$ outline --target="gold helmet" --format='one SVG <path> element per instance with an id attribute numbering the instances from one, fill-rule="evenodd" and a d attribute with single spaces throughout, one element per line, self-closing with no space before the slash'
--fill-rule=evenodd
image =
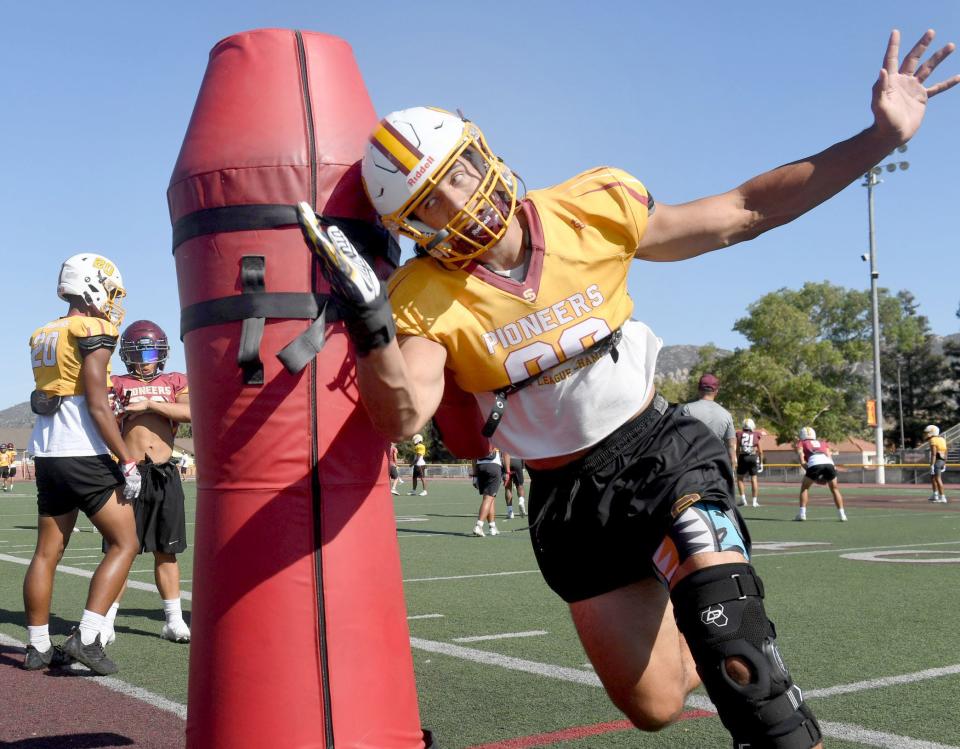
<path id="1" fill-rule="evenodd" d="M 505 234 L 517 206 L 516 179 L 507 167 L 491 152 L 479 127 L 457 115 L 437 108 L 417 107 L 391 113 L 380 122 L 367 143 L 361 166 L 363 184 L 370 199 L 387 229 L 407 236 L 440 261 L 453 267 L 461 267 L 500 241 Z M 460 158 L 469 162 L 480 174 L 479 186 L 463 207 L 439 230 L 429 227 L 415 216 L 417 208 Z"/>

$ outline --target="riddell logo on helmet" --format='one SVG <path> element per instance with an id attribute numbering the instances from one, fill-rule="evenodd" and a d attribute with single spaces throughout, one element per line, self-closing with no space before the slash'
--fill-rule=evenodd
<path id="1" fill-rule="evenodd" d="M 426 158 L 424 162 L 420 165 L 414 173 L 408 177 L 407 182 L 410 187 L 414 186 L 433 164 L 435 160 L 432 155 Z"/>

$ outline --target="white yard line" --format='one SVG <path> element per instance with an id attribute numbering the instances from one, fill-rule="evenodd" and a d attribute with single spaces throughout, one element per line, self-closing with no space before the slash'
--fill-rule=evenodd
<path id="1" fill-rule="evenodd" d="M 160 710 L 175 714 L 182 720 L 186 720 L 187 710 L 185 705 L 178 703 L 139 687 L 127 683 L 112 677 L 99 676 L 95 678 L 95 683 L 114 691 L 144 702 Z M 4 634 L 0 633 L 0 644 L 24 649 L 26 644 Z"/>
<path id="2" fill-rule="evenodd" d="M 866 729 L 862 727 L 845 723 L 825 722 L 819 723 L 825 736 L 885 749 L 957 749 L 956 746 L 927 741 Z"/>
<path id="3" fill-rule="evenodd" d="M 536 573 L 540 570 L 521 570 L 519 571 L 509 571 L 494 573 L 471 574 L 456 576 L 431 577 L 423 578 L 413 578 L 405 579 L 401 582 L 408 583 L 417 582 L 438 581 L 468 579 L 478 578 L 527 574 Z"/>
<path id="4" fill-rule="evenodd" d="M 429 619 L 444 618 L 443 614 L 436 613 L 434 614 L 427 614 L 408 616 L 407 619 L 410 620 L 416 620 Z"/>
<path id="5" fill-rule="evenodd" d="M 93 572 L 77 567 L 64 565 L 60 565 L 56 568 L 58 573 L 68 574 L 88 578 L 93 577 Z M 129 580 L 126 587 L 156 593 L 159 593 L 155 585 L 135 580 Z M 30 564 L 31 559 L 25 559 L 5 554 L 0 554 L 0 561 L 10 562 L 26 566 Z M 192 593 L 188 591 L 181 591 L 181 598 L 187 600 L 192 600 Z"/>
<path id="6" fill-rule="evenodd" d="M 452 642 L 465 643 L 470 643 L 484 641 L 507 639 L 532 637 L 545 635 L 549 632 L 542 630 L 534 630 L 530 631 L 473 636 L 452 638 Z"/>
<path id="7" fill-rule="evenodd" d="M 816 554 L 833 553 L 837 554 L 862 551 L 879 551 L 920 547 L 931 546 L 960 545 L 960 539 L 951 541 L 922 543 L 916 544 L 886 545 L 866 547 L 840 548 L 834 548 L 810 550 L 775 552 L 758 552 L 752 555 L 754 558 L 759 557 L 764 557 L 798 555 Z"/>
<path id="8" fill-rule="evenodd" d="M 521 659 L 492 652 L 418 638 L 411 638 L 411 646 L 415 649 L 436 653 L 475 662 L 538 675 L 554 679 L 598 687 L 602 686 L 598 676 L 592 672 Z M 880 749 L 960 749 L 956 746 L 924 741 L 902 736 L 869 730 L 853 724 L 825 722 L 820 724 L 824 734 L 829 737 L 849 740 Z M 825 697 L 920 681 L 960 673 L 960 664 L 939 668 L 929 669 L 915 673 L 858 682 L 821 689 L 805 690 L 805 697 Z M 690 707 L 716 712 L 709 698 L 702 695 L 690 695 L 686 704 Z"/>

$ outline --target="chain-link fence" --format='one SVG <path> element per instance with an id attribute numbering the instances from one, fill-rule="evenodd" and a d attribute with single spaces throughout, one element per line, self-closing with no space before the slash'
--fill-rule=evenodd
<path id="1" fill-rule="evenodd" d="M 930 469 L 929 464 L 885 464 L 885 482 L 891 484 L 930 485 Z M 852 484 L 862 483 L 866 484 L 876 483 L 877 466 L 869 464 L 837 464 L 838 482 Z M 805 473 L 799 464 L 772 464 L 763 466 L 762 481 L 776 483 L 799 483 Z M 960 464 L 949 464 L 943 476 L 944 483 L 948 484 L 960 482 Z"/>

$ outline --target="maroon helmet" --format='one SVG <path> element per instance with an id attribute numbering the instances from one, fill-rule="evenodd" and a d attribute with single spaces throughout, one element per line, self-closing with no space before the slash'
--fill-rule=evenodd
<path id="1" fill-rule="evenodd" d="M 139 320 L 130 324 L 124 331 L 120 340 L 120 357 L 126 366 L 128 373 L 143 379 L 152 379 L 160 374 L 168 357 L 169 351 L 169 345 L 167 337 L 163 330 L 154 322 L 147 320 Z M 143 374 L 142 365 L 156 363 L 157 367 L 153 374 L 148 377 Z"/>

